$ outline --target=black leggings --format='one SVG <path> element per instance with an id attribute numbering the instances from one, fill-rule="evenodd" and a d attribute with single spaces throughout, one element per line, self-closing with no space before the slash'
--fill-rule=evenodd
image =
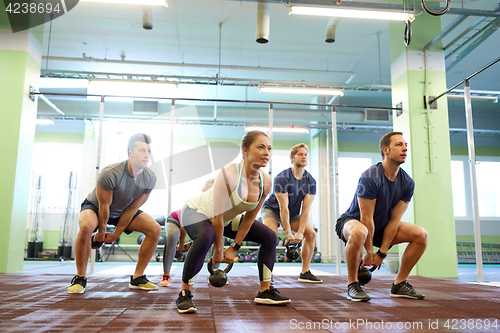
<path id="1" fill-rule="evenodd" d="M 197 275 L 203 266 L 205 257 L 214 241 L 215 233 L 210 220 L 204 215 L 199 213 L 186 205 L 183 211 L 182 219 L 185 230 L 193 242 L 189 251 L 188 251 L 184 265 L 182 281 L 187 284 L 192 285 Z M 259 280 L 263 282 L 269 282 L 271 277 L 270 274 L 264 274 L 265 268 L 272 272 L 275 260 L 277 237 L 273 231 L 261 222 L 254 221 L 244 240 L 251 241 L 261 244 L 258 255 L 258 260 Z M 232 221 L 224 229 L 224 236 L 234 239 L 238 232 L 232 230 Z"/>

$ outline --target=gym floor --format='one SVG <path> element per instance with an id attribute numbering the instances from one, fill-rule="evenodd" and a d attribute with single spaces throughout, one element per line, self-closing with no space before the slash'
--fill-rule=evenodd
<path id="1" fill-rule="evenodd" d="M 193 301 L 199 310 L 194 314 L 177 314 L 175 301 L 179 292 L 182 263 L 173 263 L 171 287 L 148 292 L 128 289 L 128 281 L 136 266 L 131 262 L 114 262 L 96 263 L 95 274 L 90 275 L 85 293 L 81 295 L 70 295 L 65 291 L 76 270 L 74 262 L 25 262 L 22 273 L 0 274 L 0 332 L 68 332 L 73 331 L 96 332 L 234 332 L 240 330 L 251 332 L 274 332 L 295 331 L 320 332 L 500 332 L 500 265 L 484 265 L 484 284 L 470 283 L 476 279 L 476 265 L 460 265 L 458 278 L 444 279 L 410 277 L 409 282 L 420 292 L 426 294 L 426 299 L 421 301 L 389 297 L 389 290 L 394 278 L 385 268 L 375 272 L 372 281 L 364 288 L 372 298 L 371 302 L 361 303 L 346 300 L 345 266 L 341 277 L 335 276 L 336 266 L 329 264 L 311 264 L 312 272 L 323 279 L 323 284 L 305 284 L 296 282 L 301 264 L 277 263 L 274 272 L 277 289 L 293 301 L 287 306 L 263 306 L 252 303 L 259 286 L 256 263 L 236 263 L 229 274 L 229 284 L 219 289 L 207 284 L 208 272 L 204 266 L 198 277 L 193 293 Z M 158 282 L 162 273 L 162 263 L 151 262 L 145 273 L 152 282 Z"/>

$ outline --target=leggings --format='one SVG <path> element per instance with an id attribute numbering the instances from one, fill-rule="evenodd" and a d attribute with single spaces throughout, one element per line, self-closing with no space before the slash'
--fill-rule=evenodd
<path id="1" fill-rule="evenodd" d="M 173 223 L 168 223 L 167 221 L 166 226 L 166 242 L 163 253 L 163 265 L 164 273 L 169 273 L 171 268 L 176 251 L 177 245 L 180 238 L 180 231 L 179 226 Z"/>
<path id="2" fill-rule="evenodd" d="M 197 275 L 203 266 L 205 257 L 213 242 L 215 237 L 215 233 L 210 221 L 206 216 L 187 206 L 183 210 L 183 222 L 185 230 L 193 242 L 184 264 L 182 281 L 187 284 L 192 285 Z M 258 255 L 258 260 L 259 280 L 262 282 L 267 282 L 271 280 L 271 273 L 273 269 L 275 260 L 277 237 L 275 233 L 261 222 L 254 221 L 244 240 L 251 241 L 261 244 Z M 224 236 L 234 239 L 238 232 L 232 230 L 232 221 L 224 229 Z"/>

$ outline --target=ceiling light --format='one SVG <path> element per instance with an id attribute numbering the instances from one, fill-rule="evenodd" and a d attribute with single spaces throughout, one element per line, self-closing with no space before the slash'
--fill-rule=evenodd
<path id="1" fill-rule="evenodd" d="M 309 129 L 305 128 L 287 127 L 288 128 L 280 127 L 273 127 L 272 129 L 276 134 L 277 132 L 284 133 L 309 133 Z M 256 130 L 264 132 L 269 132 L 269 127 L 250 127 L 246 126 L 245 131 L 251 131 Z"/>
<path id="2" fill-rule="evenodd" d="M 344 94 L 343 90 L 339 89 L 321 88 L 313 88 L 291 87 L 265 86 L 259 86 L 259 92 L 287 93 L 297 94 L 320 95 L 324 95 L 331 96 L 336 95 L 343 96 Z"/>
<path id="3" fill-rule="evenodd" d="M 39 125 L 54 125 L 54 121 L 51 119 L 42 118 L 38 118 L 37 120 L 36 118 L 36 124 Z"/>
<path id="4" fill-rule="evenodd" d="M 62 88 L 82 88 L 86 89 L 88 86 L 88 80 L 84 79 L 57 78 L 39 78 L 39 89 Z"/>
<path id="5" fill-rule="evenodd" d="M 415 17 L 413 13 L 409 13 L 390 11 L 369 10 L 351 9 L 342 8 L 318 7 L 290 6 L 290 14 L 324 16 L 369 19 L 388 20 L 413 21 Z"/>
<path id="6" fill-rule="evenodd" d="M 494 103 L 498 103 L 498 97 L 492 96 L 471 96 L 471 100 L 476 101 L 491 101 Z M 464 95 L 458 95 L 448 94 L 447 97 L 448 99 L 459 100 L 464 100 Z"/>
<path id="7" fill-rule="evenodd" d="M 80 0 L 80 2 L 92 2 L 109 3 L 124 4 L 145 5 L 150 5 L 163 6 L 168 7 L 168 1 L 166 0 Z"/>
<path id="8" fill-rule="evenodd" d="M 172 95 L 177 87 L 177 83 L 162 81 L 149 81 L 127 80 L 101 80 L 97 79 L 95 80 L 89 80 L 88 91 L 87 91 L 89 95 L 119 96 L 126 97 L 163 98 L 169 98 L 173 97 Z"/>

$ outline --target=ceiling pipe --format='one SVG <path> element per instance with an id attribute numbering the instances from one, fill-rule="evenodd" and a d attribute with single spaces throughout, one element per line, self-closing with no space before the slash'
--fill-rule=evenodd
<path id="1" fill-rule="evenodd" d="M 327 43 L 331 43 L 335 42 L 335 35 L 337 26 L 341 19 L 340 17 L 333 17 L 329 19 L 327 26 L 326 37 L 325 42 Z"/>
<path id="2" fill-rule="evenodd" d="M 386 10 L 393 11 L 408 12 L 408 6 L 404 5 L 381 3 L 375 3 L 356 1 L 349 1 L 341 2 L 340 6 L 336 1 L 328 0 L 297 0 L 293 1 L 293 5 L 312 6 L 334 7 L 337 8 L 341 7 L 346 8 L 358 8 L 378 10 Z M 457 15 L 476 16 L 500 17 L 500 11 L 493 11 L 459 8 L 449 8 L 447 14 Z M 290 1 L 285 0 L 265 0 L 269 3 L 281 4 L 285 3 L 290 4 Z M 441 11 L 445 9 L 440 7 L 428 7 L 427 9 L 434 11 Z M 247 2 L 258 2 L 263 0 L 232 0 L 230 1 Z"/>
<path id="3" fill-rule="evenodd" d="M 348 71 L 336 71 L 326 70 L 304 69 L 284 68 L 266 67 L 240 66 L 232 65 L 202 64 L 177 63 L 157 62 L 136 61 L 128 60 L 122 61 L 124 60 L 101 59 L 84 56 L 83 58 L 47 56 L 42 56 L 42 59 L 46 60 L 55 61 L 82 62 L 81 61 L 113 64 L 125 64 L 130 65 L 153 66 L 177 67 L 194 68 L 202 68 L 204 69 L 209 68 L 218 69 L 243 70 L 256 71 L 279 72 L 301 73 L 318 74 L 326 74 L 347 75 L 350 77 L 348 80 L 356 76 L 356 72 Z"/>
<path id="4" fill-rule="evenodd" d="M 256 41 L 257 43 L 264 44 L 269 42 L 270 20 L 270 7 L 269 3 L 263 3 L 259 2 L 257 5 L 257 20 Z"/>
<path id="5" fill-rule="evenodd" d="M 143 28 L 146 30 L 151 30 L 153 29 L 153 25 L 152 8 L 151 6 L 144 6 L 143 9 Z"/>

